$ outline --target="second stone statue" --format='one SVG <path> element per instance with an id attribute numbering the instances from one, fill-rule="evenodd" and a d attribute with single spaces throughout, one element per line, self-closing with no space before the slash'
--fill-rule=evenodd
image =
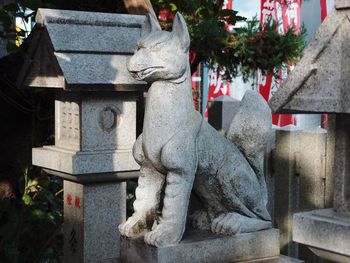
<path id="1" fill-rule="evenodd" d="M 190 225 L 195 228 L 208 230 L 214 233 L 231 235 L 271 228 L 271 218 L 266 208 L 267 200 L 267 192 L 263 168 L 264 153 L 271 135 L 271 112 L 265 101 L 258 93 L 251 91 L 245 94 L 226 134 L 222 135 L 209 125 L 195 109 L 193 105 L 189 59 L 190 38 L 186 24 L 181 14 L 177 13 L 174 20 L 172 32 L 162 31 L 154 17 L 148 15 L 142 30 L 142 35 L 135 53 L 128 62 L 127 68 L 136 80 L 144 80 L 152 84 L 147 94 L 143 131 L 135 143 L 133 151 L 134 157 L 141 167 L 141 174 L 136 191 L 136 199 L 134 203 L 134 214 L 123 224 L 119 226 L 120 233 L 128 238 L 144 234 L 145 243 L 159 247 L 179 243 L 184 233 L 187 220 L 190 220 Z M 202 207 L 187 218 L 190 196 L 192 191 L 199 197 Z M 161 217 L 156 221 L 156 211 L 162 205 Z"/>

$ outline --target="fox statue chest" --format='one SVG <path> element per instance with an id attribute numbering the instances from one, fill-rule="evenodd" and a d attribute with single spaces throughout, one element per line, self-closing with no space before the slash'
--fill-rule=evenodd
<path id="1" fill-rule="evenodd" d="M 191 94 L 188 95 L 183 93 L 191 93 L 191 89 L 187 89 L 185 85 L 190 85 L 187 80 L 182 85 L 166 82 L 157 82 L 153 83 L 147 94 L 142 139 L 142 145 L 145 156 L 153 165 L 156 168 L 162 172 L 165 170 L 161 163 L 161 154 L 163 146 L 178 132 L 183 129 L 186 122 L 191 117 L 191 113 L 193 106 L 192 98 Z M 188 104 L 188 97 L 191 102 Z"/>

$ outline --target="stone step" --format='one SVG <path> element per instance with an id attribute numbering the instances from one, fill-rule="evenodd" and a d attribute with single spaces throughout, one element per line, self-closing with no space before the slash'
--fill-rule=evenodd
<path id="1" fill-rule="evenodd" d="M 278 256 L 280 257 L 268 258 L 270 259 L 264 258 L 266 259 L 260 259 L 249 261 L 239 262 L 242 263 L 304 263 L 304 261 L 299 259 L 294 258 L 283 255 Z"/>
<path id="2" fill-rule="evenodd" d="M 185 234 L 183 240 L 178 244 L 159 248 L 147 245 L 143 242 L 143 238 L 134 239 L 122 238 L 121 245 L 121 262 L 126 263 L 213 263 L 254 262 L 254 260 L 263 258 L 273 260 L 279 259 L 279 233 L 278 229 L 270 229 L 251 233 L 240 234 L 232 236 L 215 235 L 211 233 L 203 231 L 192 231 Z M 294 262 L 292 261 L 267 261 L 270 262 Z"/>

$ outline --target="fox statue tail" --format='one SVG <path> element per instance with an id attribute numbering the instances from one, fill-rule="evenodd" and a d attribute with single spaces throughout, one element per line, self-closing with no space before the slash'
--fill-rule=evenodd
<path id="1" fill-rule="evenodd" d="M 244 155 L 255 172 L 260 182 L 263 195 L 267 203 L 267 191 L 264 173 L 264 156 L 266 151 L 270 148 L 273 143 L 274 135 L 272 128 L 271 111 L 267 103 L 259 93 L 254 91 L 247 91 L 244 96 L 236 113 L 233 118 L 229 127 L 225 135 L 228 139 L 236 145 Z"/>

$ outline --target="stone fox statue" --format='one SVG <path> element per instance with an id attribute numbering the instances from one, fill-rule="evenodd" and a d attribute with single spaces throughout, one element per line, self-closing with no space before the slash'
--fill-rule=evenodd
<path id="1" fill-rule="evenodd" d="M 128 62 L 127 67 L 135 79 L 152 83 L 147 95 L 143 131 L 135 143 L 133 150 L 134 157 L 141 167 L 141 173 L 136 191 L 136 199 L 134 203 L 134 214 L 118 228 L 123 236 L 132 237 L 145 233 L 144 239 L 147 244 L 159 247 L 179 243 L 184 233 L 191 190 L 199 197 L 204 207 L 190 216 L 192 226 L 201 229 L 205 229 L 218 234 L 232 234 L 256 231 L 271 227 L 270 216 L 266 208 L 267 194 L 263 169 L 263 155 L 271 129 L 271 112 L 261 96 L 253 91 L 246 93 L 225 137 L 209 125 L 194 108 L 192 96 L 189 56 L 190 39 L 186 24 L 181 14 L 177 13 L 173 25 L 172 32 L 162 31 L 152 16 L 148 15 L 135 53 Z M 158 225 L 154 224 L 156 211 L 163 200 L 162 214 Z M 164 191 L 164 199 L 161 200 L 161 191 Z"/>

